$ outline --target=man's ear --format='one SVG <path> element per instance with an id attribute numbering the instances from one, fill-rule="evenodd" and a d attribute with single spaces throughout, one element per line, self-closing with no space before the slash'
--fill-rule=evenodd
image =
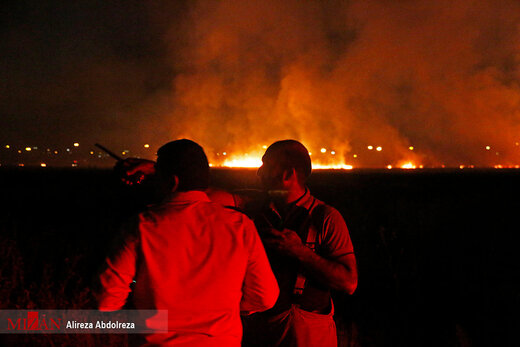
<path id="1" fill-rule="evenodd" d="M 290 169 L 292 170 L 284 170 L 282 178 L 284 182 L 291 180 L 294 177 L 296 177 L 296 172 L 294 168 Z"/>
<path id="2" fill-rule="evenodd" d="M 172 180 L 172 185 L 171 192 L 173 192 L 177 191 L 177 190 L 179 186 L 179 179 L 177 175 L 173 175 Z"/>

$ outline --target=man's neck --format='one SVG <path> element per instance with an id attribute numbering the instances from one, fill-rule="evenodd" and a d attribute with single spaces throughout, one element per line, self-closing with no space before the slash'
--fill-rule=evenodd
<path id="1" fill-rule="evenodd" d="M 284 191 L 284 194 L 279 194 L 273 195 L 271 196 L 272 200 L 279 209 L 283 209 L 290 204 L 300 199 L 306 192 L 306 188 L 304 187 L 296 187 L 298 188 L 291 189 Z"/>
<path id="2" fill-rule="evenodd" d="M 285 203 L 288 204 L 292 203 L 300 199 L 306 192 L 306 189 L 307 188 L 298 186 L 297 188 L 289 190 L 287 195 Z"/>

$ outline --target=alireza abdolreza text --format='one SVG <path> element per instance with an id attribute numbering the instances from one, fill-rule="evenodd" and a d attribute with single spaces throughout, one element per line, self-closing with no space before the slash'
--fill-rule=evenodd
<path id="1" fill-rule="evenodd" d="M 88 334 L 95 333 L 157 333 L 168 332 L 168 310 L 123 310 L 111 312 L 103 312 L 96 310 L 0 310 L 0 336 L 2 333 L 17 334 L 31 334 L 52 333 L 56 334 L 79 333 L 84 333 Z"/>
<path id="2" fill-rule="evenodd" d="M 85 330 L 92 329 L 135 329 L 135 323 L 133 322 L 106 321 L 96 321 L 95 323 L 91 322 L 79 322 L 74 320 L 72 321 L 67 321 L 66 328 L 69 329 L 87 329 Z"/>

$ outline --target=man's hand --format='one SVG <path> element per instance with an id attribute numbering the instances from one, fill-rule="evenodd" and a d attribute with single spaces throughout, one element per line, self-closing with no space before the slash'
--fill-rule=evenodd
<path id="1" fill-rule="evenodd" d="M 336 290 L 344 291 L 350 294 L 354 292 L 357 286 L 357 268 L 354 254 L 348 254 L 334 260 L 330 260 L 322 257 L 304 245 L 296 232 L 288 229 L 281 231 L 271 228 L 264 235 L 263 240 L 265 247 L 273 249 L 285 255 L 295 258 L 301 263 L 308 273 L 308 275 Z"/>
<path id="2" fill-rule="evenodd" d="M 296 258 L 300 258 L 304 252 L 310 250 L 303 244 L 301 239 L 295 231 L 289 229 L 285 229 L 282 231 L 273 228 L 268 231 L 269 236 L 264 238 L 264 246 L 274 249 L 283 254 Z"/>
<path id="3" fill-rule="evenodd" d="M 129 158 L 117 162 L 114 168 L 114 170 L 121 180 L 124 183 L 128 185 L 138 184 L 151 176 L 155 175 L 155 162 L 150 160 L 134 158 Z"/>

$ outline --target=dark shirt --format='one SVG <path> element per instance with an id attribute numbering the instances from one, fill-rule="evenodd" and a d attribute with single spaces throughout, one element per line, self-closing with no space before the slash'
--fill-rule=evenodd
<path id="1" fill-rule="evenodd" d="M 305 244 L 309 230 L 315 228 L 317 235 L 315 250 L 317 254 L 327 259 L 332 260 L 354 252 L 350 236 L 347 227 L 343 218 L 337 210 L 312 196 L 307 188 L 305 194 L 296 201 L 290 204 L 282 211 L 278 210 L 267 193 L 249 191 L 235 194 L 236 206 L 250 216 L 255 222 L 261 238 L 265 239 L 269 237 L 269 228 L 273 227 L 278 230 L 289 229 L 295 231 Z M 299 262 L 295 259 L 266 248 L 267 255 L 280 288 L 280 294 L 276 305 L 265 313 L 274 314 L 282 312 L 290 308 L 293 304 L 297 304 L 303 309 L 310 312 L 329 313 L 331 300 L 329 288 L 310 277 L 306 278 L 305 286 L 302 294 L 293 294 L 298 273 L 303 271 Z"/>

